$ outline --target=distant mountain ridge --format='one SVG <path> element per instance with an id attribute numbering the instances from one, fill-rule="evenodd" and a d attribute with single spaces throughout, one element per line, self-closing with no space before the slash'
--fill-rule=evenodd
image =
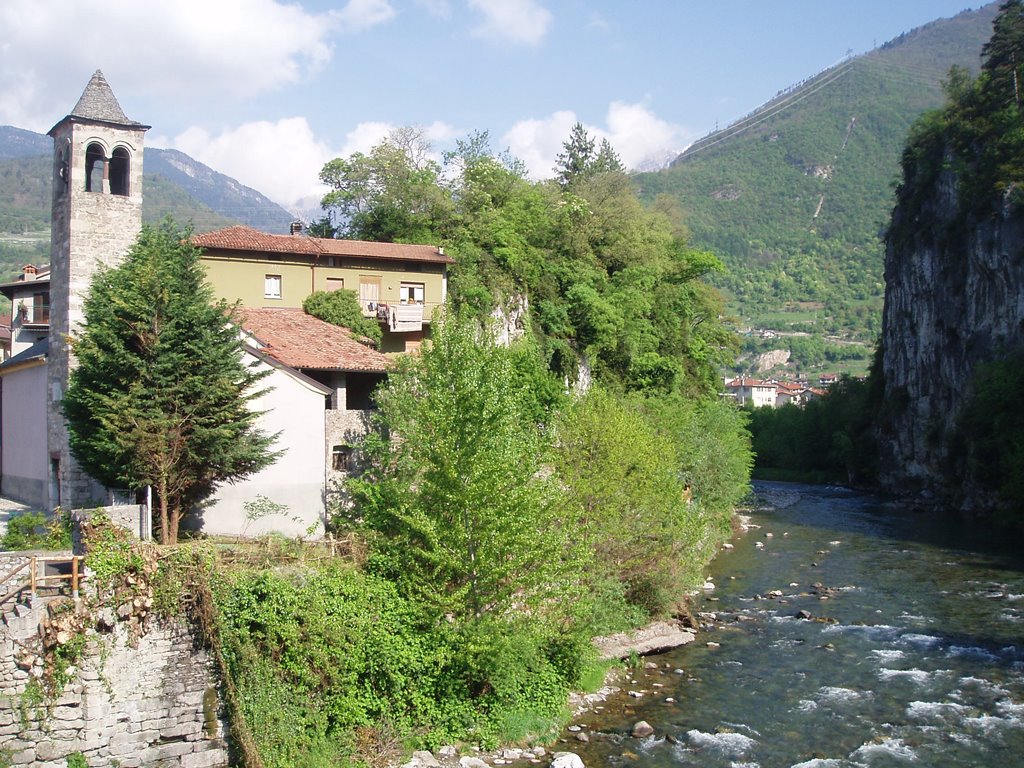
<path id="1" fill-rule="evenodd" d="M 923 112 L 943 104 L 942 83 L 953 65 L 976 71 L 999 4 L 929 23 L 902 35 L 867 54 L 851 58 L 783 92 L 741 120 L 694 143 L 666 169 L 633 177 L 642 197 L 650 202 L 664 194 L 678 203 L 694 244 L 719 254 L 730 271 L 721 282 L 735 312 L 754 326 L 815 334 L 837 334 L 872 342 L 879 331 L 883 286 L 881 233 L 886 227 L 893 204 L 892 189 L 898 177 L 898 162 L 911 124 Z"/>
<path id="2" fill-rule="evenodd" d="M 171 214 L 181 224 L 191 220 L 196 230 L 202 232 L 239 222 L 270 233 L 287 233 L 294 216 L 262 194 L 176 150 L 146 148 L 144 158 L 144 220 L 152 222 Z M 0 232 L 38 231 L 49 227 L 51 139 L 45 135 L 10 126 L 0 126 Z"/>

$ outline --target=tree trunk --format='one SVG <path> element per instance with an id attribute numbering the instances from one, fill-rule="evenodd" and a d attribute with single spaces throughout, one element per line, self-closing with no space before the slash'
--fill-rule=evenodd
<path id="1" fill-rule="evenodd" d="M 173 544 L 177 544 L 179 525 L 182 514 L 180 502 L 174 505 L 170 510 L 170 540 L 168 543 Z"/>
<path id="2" fill-rule="evenodd" d="M 160 511 L 161 531 L 161 544 L 174 543 L 169 541 L 169 527 L 168 510 L 166 488 L 166 483 L 161 483 L 158 490 Z"/>

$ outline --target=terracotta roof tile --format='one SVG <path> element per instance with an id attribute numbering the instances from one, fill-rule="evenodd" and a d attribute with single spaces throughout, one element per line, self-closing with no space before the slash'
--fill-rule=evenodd
<path id="1" fill-rule="evenodd" d="M 387 356 L 353 339 L 348 330 L 322 321 L 296 308 L 237 308 L 236 314 L 243 328 L 262 345 L 260 351 L 293 368 L 306 369 L 369 372 L 384 372 L 390 369 L 392 362 Z"/>
<path id="2" fill-rule="evenodd" d="M 249 227 L 239 225 L 194 236 L 190 239 L 193 245 L 204 248 L 316 255 L 323 252 L 316 244 L 315 238 L 268 234 Z"/>
<path id="3" fill-rule="evenodd" d="M 190 242 L 198 248 L 279 253 L 303 255 L 328 255 L 360 258 L 391 259 L 449 264 L 454 263 L 452 258 L 442 253 L 434 246 L 371 242 L 365 241 L 325 239 L 296 235 L 277 235 L 264 233 L 252 228 L 240 225 L 193 236 Z"/>

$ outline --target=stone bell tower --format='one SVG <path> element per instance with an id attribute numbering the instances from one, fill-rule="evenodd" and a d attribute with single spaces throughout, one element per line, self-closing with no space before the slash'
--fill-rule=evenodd
<path id="1" fill-rule="evenodd" d="M 137 239 L 142 220 L 143 140 L 149 126 L 127 119 L 101 71 L 95 71 L 74 109 L 48 132 L 54 141 L 51 229 L 50 328 L 48 358 L 47 437 L 50 462 L 47 507 L 74 508 L 98 502 L 107 503 L 107 491 L 79 468 L 69 452 L 68 433 L 61 404 L 70 374 L 75 364 L 67 339 L 78 331 L 83 319 L 82 302 L 98 267 L 117 265 Z"/>

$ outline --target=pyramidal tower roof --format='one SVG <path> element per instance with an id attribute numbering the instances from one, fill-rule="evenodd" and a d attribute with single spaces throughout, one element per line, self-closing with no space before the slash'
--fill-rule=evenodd
<path id="1" fill-rule="evenodd" d="M 135 127 L 148 128 L 140 123 L 129 119 L 124 113 L 101 70 L 96 70 L 89 81 L 76 105 L 65 119 L 95 121 Z"/>
<path id="2" fill-rule="evenodd" d="M 70 114 L 73 117 L 123 124 L 138 124 L 127 118 L 119 104 L 101 70 L 96 70 L 83 92 L 78 102 Z"/>

